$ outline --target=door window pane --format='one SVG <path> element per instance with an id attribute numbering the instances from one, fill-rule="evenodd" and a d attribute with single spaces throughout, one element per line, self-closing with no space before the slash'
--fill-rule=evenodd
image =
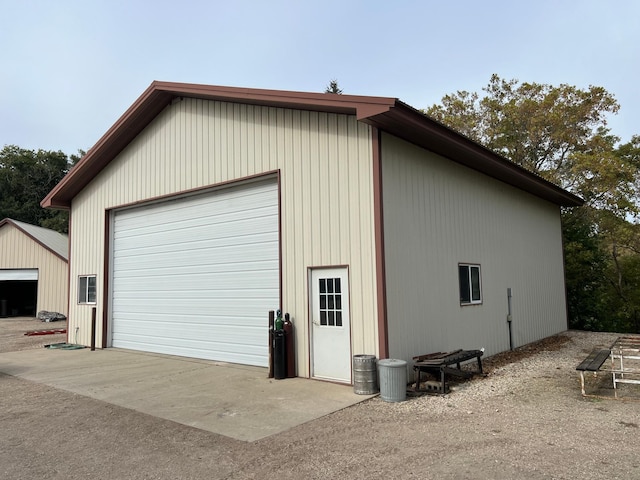
<path id="1" fill-rule="evenodd" d="M 325 279 L 320 279 L 319 290 L 320 326 L 342 327 L 342 295 L 340 278 L 329 278 Z"/>

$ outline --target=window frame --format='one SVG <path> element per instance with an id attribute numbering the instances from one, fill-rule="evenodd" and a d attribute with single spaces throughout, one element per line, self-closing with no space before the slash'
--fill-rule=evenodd
<path id="1" fill-rule="evenodd" d="M 97 277 L 94 273 L 93 275 L 78 275 L 78 295 L 77 299 L 79 305 L 96 305 L 97 301 Z M 91 287 L 93 287 L 93 301 L 89 301 L 91 300 Z M 93 279 L 93 286 L 90 285 L 90 280 Z M 84 280 L 84 287 L 83 284 L 83 279 Z"/>
<path id="2" fill-rule="evenodd" d="M 459 287 L 459 296 L 460 306 L 479 305 L 483 304 L 482 282 L 481 265 L 476 263 L 458 263 Z M 477 269 L 477 298 L 474 298 L 474 278 L 472 272 Z M 463 282 L 462 269 L 466 269 L 467 272 L 466 277 L 466 282 L 464 285 Z M 468 295 L 468 302 L 465 296 L 463 296 L 463 288 L 468 288 L 468 292 L 464 292 Z"/>

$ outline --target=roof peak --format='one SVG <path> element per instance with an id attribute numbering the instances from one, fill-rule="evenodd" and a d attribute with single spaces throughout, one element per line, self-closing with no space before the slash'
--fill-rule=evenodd
<path id="1" fill-rule="evenodd" d="M 12 225 L 26 235 L 63 260 L 68 262 L 68 235 L 63 234 L 54 230 L 9 218 L 6 218 L 0 221 L 0 229 L 5 225 Z"/>
<path id="2" fill-rule="evenodd" d="M 574 206 L 583 203 L 578 197 L 547 181 L 425 115 L 421 112 L 396 98 L 278 90 L 154 81 L 131 106 L 41 202 L 42 207 L 69 209 L 72 199 L 154 119 L 159 113 L 176 99 L 182 97 L 292 109 L 355 115 L 358 120 L 457 162 L 529 192 L 559 205 Z"/>

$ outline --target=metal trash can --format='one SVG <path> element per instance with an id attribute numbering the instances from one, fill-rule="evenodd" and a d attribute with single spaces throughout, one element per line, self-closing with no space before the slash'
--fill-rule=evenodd
<path id="1" fill-rule="evenodd" d="M 379 378 L 380 388 L 380 395 L 383 400 L 387 402 L 400 402 L 406 400 L 407 376 L 407 361 L 396 359 L 383 359 L 378 361 Z"/>
<path id="2" fill-rule="evenodd" d="M 361 354 L 353 356 L 354 388 L 354 394 L 370 395 L 378 393 L 377 370 L 375 355 L 368 355 Z"/>

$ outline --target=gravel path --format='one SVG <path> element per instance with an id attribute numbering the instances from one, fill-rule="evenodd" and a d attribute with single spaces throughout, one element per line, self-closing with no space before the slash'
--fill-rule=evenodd
<path id="1" fill-rule="evenodd" d="M 456 479 L 639 479 L 640 471 L 640 386 L 625 385 L 626 400 L 613 400 L 609 377 L 590 378 L 588 386 L 603 398 L 582 398 L 575 366 L 594 348 L 610 346 L 617 334 L 569 331 L 525 348 L 484 359 L 487 376 L 455 385 L 449 395 L 412 398 L 400 403 L 386 403 L 376 398 L 255 443 L 241 442 L 23 380 L 0 375 L 0 479 L 82 479 L 86 478 L 139 479 L 373 479 L 381 478 Z M 49 340 L 16 338 L 19 329 L 8 335 L 6 319 L 0 319 L 0 352 L 28 348 L 39 348 L 39 342 L 55 343 Z M 49 327 L 39 322 L 32 329 Z"/>

